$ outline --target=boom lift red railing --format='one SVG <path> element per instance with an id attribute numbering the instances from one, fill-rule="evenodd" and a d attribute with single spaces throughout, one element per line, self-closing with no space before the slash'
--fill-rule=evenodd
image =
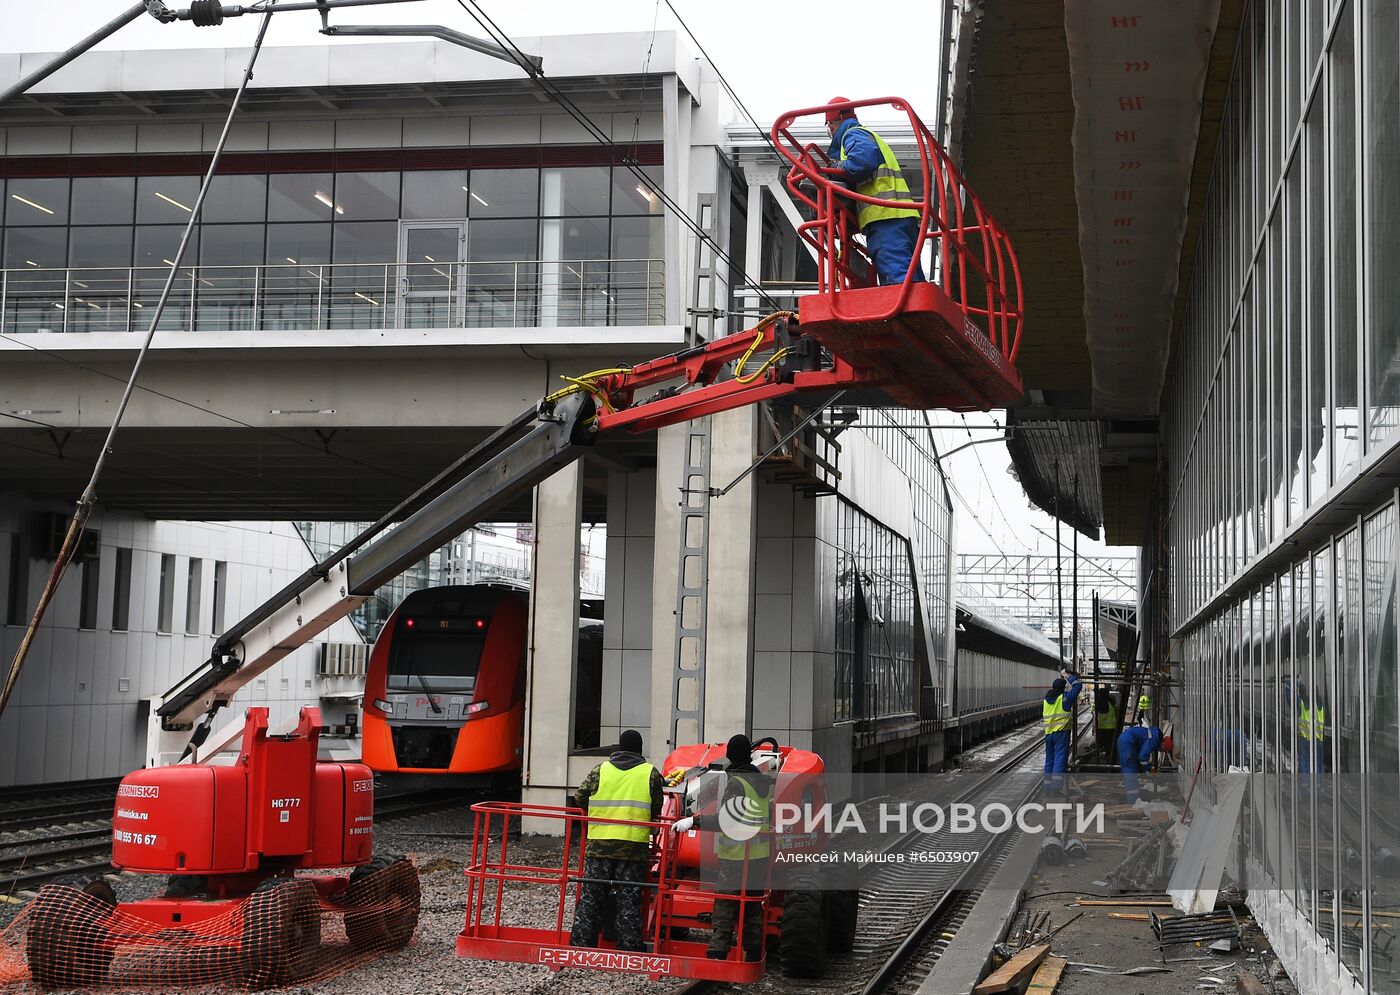
<path id="1" fill-rule="evenodd" d="M 719 894 L 701 879 L 680 876 L 676 837 L 669 821 L 639 822 L 590 815 L 581 808 L 502 802 L 481 802 L 473 805 L 474 827 L 470 856 L 465 871 L 468 888 L 464 926 L 455 943 L 458 956 L 541 964 L 554 969 L 577 968 L 741 983 L 749 983 L 762 977 L 764 962 L 743 960 L 741 945 L 736 945 L 723 960 L 708 958 L 706 943 L 684 938 L 684 920 L 675 910 L 677 896 L 712 903 Z M 646 827 L 652 836 L 652 859 L 642 890 L 645 951 L 623 951 L 606 942 L 598 947 L 573 947 L 569 944 L 573 913 L 583 884 L 587 826 L 595 823 Z M 522 817 L 558 823 L 565 841 L 560 855 L 538 858 L 512 839 L 512 823 L 517 830 Z M 524 926 L 508 907 L 521 888 L 533 889 L 532 902 L 541 890 L 554 892 L 555 908 L 551 919 Z M 741 895 L 728 895 L 725 900 L 740 902 L 737 936 L 743 936 L 743 922 L 750 916 L 763 915 L 768 896 L 761 881 L 740 880 Z"/>
<path id="2" fill-rule="evenodd" d="M 815 218 L 799 227 L 798 234 L 818 252 L 818 293 L 834 296 L 833 315 L 851 320 L 877 321 L 895 318 L 907 307 L 914 284 L 912 277 L 927 244 L 934 246 L 935 279 L 959 303 L 964 314 L 981 328 L 1009 363 L 1014 363 L 1019 349 L 1022 322 L 1020 270 L 1007 234 L 989 213 L 915 111 L 902 98 L 886 97 L 839 102 L 788 112 L 775 121 L 772 131 L 773 142 L 792 165 L 785 181 L 795 197 L 815 212 Z M 831 112 L 886 106 L 907 116 L 918 149 L 922 197 L 914 204 L 864 195 L 835 178 L 841 175 L 824 149 L 812 143 L 803 144 L 790 130 L 803 117 L 823 116 Z M 842 291 L 873 286 L 875 270 L 869 253 L 854 240 L 856 215 L 860 204 L 900 208 L 918 207 L 922 219 L 913 261 L 894 301 L 883 313 L 871 314 L 858 309 L 841 311 Z"/>

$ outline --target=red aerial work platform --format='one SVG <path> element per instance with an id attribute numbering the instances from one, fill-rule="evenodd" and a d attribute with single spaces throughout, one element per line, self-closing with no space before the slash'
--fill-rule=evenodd
<path id="1" fill-rule="evenodd" d="M 599 402 L 598 430 L 622 427 L 642 431 L 796 393 L 847 391 L 853 403 L 918 409 L 985 410 L 1017 402 L 1025 392 L 1015 365 L 1023 324 L 1020 274 L 1012 244 L 910 106 L 898 97 L 817 106 L 782 115 L 772 128 L 775 145 L 791 164 L 785 183 L 814 216 L 797 231 L 818 257 L 817 291 L 799 299 L 799 311 L 770 314 L 753 328 L 630 368 L 600 371 L 576 378 L 560 394 L 586 389 Z M 844 186 L 823 149 L 792 137 L 792 125 L 800 118 L 825 114 L 832 106 L 856 109 L 883 107 L 908 115 L 919 154 L 919 172 L 905 174 L 919 194 L 913 202 L 869 198 Z M 932 265 L 928 281 L 917 279 L 912 264 L 901 284 L 876 286 L 874 265 L 859 236 L 855 213 L 860 202 L 919 209 L 921 221 L 914 260 Z"/>
<path id="2" fill-rule="evenodd" d="M 987 211 L 914 110 L 899 97 L 833 103 L 785 113 L 772 126 L 773 141 L 792 165 L 786 179 L 790 191 L 815 214 L 798 233 L 817 252 L 818 292 L 800 300 L 802 329 L 875 383 L 895 404 L 911 408 L 987 409 L 1016 402 L 1024 393 L 1015 365 L 1023 320 L 1019 266 L 1007 235 Z M 888 108 L 907 115 L 919 154 L 919 198 L 915 202 L 883 200 L 859 194 L 832 177 L 837 173 L 824 150 L 812 143 L 802 144 L 790 131 L 796 121 L 838 110 Z M 857 229 L 855 213 L 861 203 L 919 209 L 920 233 L 911 267 L 901 284 L 875 287 L 875 267 L 866 249 L 853 238 Z M 925 246 L 931 247 L 932 282 L 915 281 L 915 265 L 922 266 Z"/>

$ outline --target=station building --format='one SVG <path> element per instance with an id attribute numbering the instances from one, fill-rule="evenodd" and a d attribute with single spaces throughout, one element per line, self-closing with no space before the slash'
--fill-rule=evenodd
<path id="1" fill-rule="evenodd" d="M 1013 414 L 1015 468 L 1033 501 L 1089 534 L 1143 547 L 1139 612 L 1143 636 L 1139 665 L 1166 682 L 1157 716 L 1175 725 L 1183 782 L 1212 797 L 1212 776 L 1236 764 L 1251 771 L 1243 849 L 1230 871 L 1248 885 L 1250 906 L 1300 989 L 1311 992 L 1400 991 L 1400 968 L 1382 911 L 1394 904 L 1394 855 L 1400 818 L 1396 610 L 1397 324 L 1397 167 L 1400 163 L 1400 16 L 1394 3 L 1365 0 L 1208 0 L 1173 4 L 1036 1 L 1009 5 L 961 4 L 954 20 L 965 55 L 954 64 L 965 170 L 1010 231 L 1026 274 L 1028 345 L 1021 355 L 1030 404 Z"/>
<path id="2" fill-rule="evenodd" d="M 671 33 L 520 39 L 521 44 L 609 140 L 602 144 L 512 67 L 441 42 L 267 48 L 196 231 L 100 493 L 104 510 L 126 523 L 371 520 L 572 374 L 645 360 L 750 326 L 770 299 L 789 302 L 808 272 L 793 229 L 801 219 L 755 135 L 732 135 L 716 72 Z M 498 519 L 530 523 L 533 587 L 524 770 L 526 799 L 556 804 L 598 758 L 576 748 L 580 529 L 607 523 L 604 670 L 597 710 L 604 744 L 634 726 L 658 759 L 673 741 L 722 740 L 740 730 L 819 750 L 836 770 L 917 770 L 939 763 L 953 705 L 952 507 L 925 417 L 905 411 L 830 411 L 780 447 L 799 413 L 769 406 L 600 443 Z M 0 296 L 0 412 L 0 487 L 13 511 L 3 527 L 19 537 L 34 509 L 63 507 L 80 489 L 172 259 L 247 50 L 92 52 L 1 110 L 4 262 Z M 203 534 L 169 533 L 179 590 L 189 562 L 217 560 Z M 168 665 L 173 678 L 208 654 L 204 631 Z M 658 191 L 681 207 L 724 251 L 723 257 L 665 207 Z M 0 56 L 0 80 L 17 79 L 32 57 Z M 101 562 L 116 562 L 115 531 L 104 529 Z M 50 618 L 51 641 L 74 624 L 68 611 Z M 69 778 L 115 771 L 70 762 Z M 112 612 L 106 588 L 98 587 L 98 621 Z M 0 727 L 14 743 L 19 720 L 11 710 Z M 32 660 L 26 682 L 44 679 Z"/>

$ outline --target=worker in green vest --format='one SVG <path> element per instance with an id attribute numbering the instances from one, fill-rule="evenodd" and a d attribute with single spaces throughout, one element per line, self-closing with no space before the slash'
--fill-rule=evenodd
<path id="1" fill-rule="evenodd" d="M 657 820 L 662 807 L 664 780 L 660 772 L 642 757 L 643 742 L 639 731 L 627 730 L 620 735 L 617 751 L 590 771 L 575 795 L 576 803 L 591 816 L 627 822 L 588 821 L 583 879 L 569 942 L 572 946 L 596 947 L 609 891 L 614 899 L 618 950 L 643 950 L 642 887 L 650 858 L 650 827 L 625 823 L 643 823 Z"/>
<path id="2" fill-rule="evenodd" d="M 734 943 L 736 927 L 742 915 L 742 947 L 746 961 L 762 960 L 765 911 L 762 901 L 738 901 L 738 896 L 761 897 L 767 888 L 771 839 L 772 778 L 758 770 L 752 761 L 752 743 L 746 735 L 736 734 L 726 744 L 725 784 L 716 813 L 683 818 L 673 825 L 674 832 L 686 832 L 693 828 L 714 831 L 719 880 L 717 893 L 736 897 L 730 900 L 715 899 L 707 955 L 711 959 L 725 959 Z"/>
<path id="3" fill-rule="evenodd" d="M 1149 715 L 1151 707 L 1151 700 L 1145 689 L 1139 696 L 1137 704 L 1137 715 L 1136 717 L 1138 724 L 1145 726 L 1149 725 Z"/>
<path id="4" fill-rule="evenodd" d="M 860 194 L 893 203 L 878 205 L 860 201 L 853 203 L 859 225 L 874 263 L 880 285 L 902 284 L 908 276 L 914 281 L 925 280 L 921 264 L 915 257 L 921 221 L 921 211 L 888 144 L 872 130 L 861 125 L 845 97 L 834 97 L 829 103 L 825 118 L 831 141 L 827 156 L 834 162 L 833 177 Z"/>
<path id="5" fill-rule="evenodd" d="M 1097 687 L 1094 694 L 1095 705 L 1096 747 L 1105 762 L 1112 762 L 1112 755 L 1118 723 L 1118 714 L 1112 695 L 1106 687 Z"/>

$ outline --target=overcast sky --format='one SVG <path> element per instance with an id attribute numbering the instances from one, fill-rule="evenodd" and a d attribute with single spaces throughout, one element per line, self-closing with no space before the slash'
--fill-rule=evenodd
<path id="1" fill-rule="evenodd" d="M 936 113 L 939 3 L 907 4 L 898 7 L 897 28 L 880 37 L 878 55 L 869 41 L 848 45 L 842 23 L 859 24 L 863 8 L 848 3 L 795 5 L 724 0 L 671 0 L 691 30 L 750 110 L 764 123 L 786 109 L 820 103 L 837 94 L 855 97 L 898 95 L 909 99 L 930 122 Z M 1030 508 L 1016 480 L 1009 475 L 1009 459 L 1003 444 L 970 447 L 943 464 L 954 484 L 959 551 L 1053 553 L 1054 520 Z M 662 0 L 609 0 L 605 2 L 481 0 L 483 9 L 512 37 L 614 31 L 683 30 Z M 36 52 L 62 50 L 124 8 L 128 0 L 66 0 L 60 5 L 10 2 L 0 51 Z M 164 25 L 144 16 L 104 43 L 103 48 L 215 47 L 251 44 L 259 19 L 245 15 L 216 28 L 197 28 L 186 22 Z M 475 35 L 483 32 L 455 0 L 419 0 L 415 2 L 335 11 L 331 23 L 438 23 Z M 287 12 L 274 18 L 267 44 L 291 45 L 323 42 L 315 12 Z M 940 432 L 945 452 L 969 439 L 996 433 L 974 429 L 969 437 L 960 416 L 940 411 L 934 422 L 959 427 Z M 998 416 L 967 416 L 970 426 L 989 426 L 1005 420 Z M 1087 555 L 1108 551 L 1102 544 L 1081 539 L 1080 552 Z M 635 55 L 639 72 L 647 55 L 644 41 Z M 335 44 L 356 44 L 351 39 L 337 39 Z"/>

